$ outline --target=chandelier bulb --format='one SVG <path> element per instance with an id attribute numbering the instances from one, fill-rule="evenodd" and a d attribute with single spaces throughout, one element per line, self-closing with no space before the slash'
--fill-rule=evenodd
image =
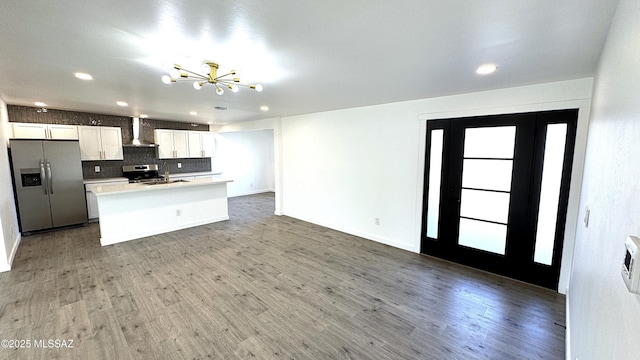
<path id="1" fill-rule="evenodd" d="M 203 87 L 204 83 L 203 82 L 199 82 L 197 81 L 193 83 L 193 85 L 194 89 L 199 90 Z"/>
<path id="2" fill-rule="evenodd" d="M 161 78 L 162 82 L 166 84 L 170 84 L 172 82 L 172 78 L 168 75 L 163 75 Z"/>
<path id="3" fill-rule="evenodd" d="M 203 63 L 200 69 L 203 74 L 208 75 L 210 74 L 211 70 L 211 68 L 209 64 L 205 63 Z"/>
<path id="4" fill-rule="evenodd" d="M 262 84 L 254 84 L 256 85 L 251 85 L 251 88 L 256 90 L 258 92 L 262 92 L 264 88 Z"/>
<path id="5" fill-rule="evenodd" d="M 181 76 L 181 72 L 177 69 L 175 68 L 171 70 L 170 69 L 169 76 L 172 78 L 179 78 Z"/>
<path id="6" fill-rule="evenodd" d="M 223 88 L 219 87 L 216 88 L 216 93 L 219 95 L 223 95 L 224 93 L 224 92 Z"/>

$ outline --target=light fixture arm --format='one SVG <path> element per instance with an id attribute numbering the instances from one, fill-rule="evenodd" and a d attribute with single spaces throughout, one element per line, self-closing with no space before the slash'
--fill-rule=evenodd
<path id="1" fill-rule="evenodd" d="M 189 80 L 190 77 L 198 80 L 193 83 L 193 87 L 198 90 L 202 88 L 205 84 L 209 83 L 214 85 L 216 89 L 216 93 L 221 96 L 224 92 L 223 85 L 229 88 L 233 92 L 237 92 L 240 85 L 260 92 L 264 89 L 261 84 L 242 84 L 239 77 L 229 78 L 225 78 L 236 74 L 236 70 L 232 70 L 228 73 L 220 76 L 216 75 L 219 68 L 218 63 L 206 62 L 201 67 L 203 74 L 183 68 L 178 64 L 174 64 L 173 69 L 170 75 L 163 75 L 162 80 L 166 85 L 181 80 Z"/>
<path id="2" fill-rule="evenodd" d="M 191 74 L 194 76 L 203 80 L 207 80 L 209 78 L 193 71 L 186 69 L 182 68 L 178 70 L 181 70 L 185 72 L 185 73 L 181 73 L 181 78 L 188 78 L 188 74 L 185 74 L 187 73 Z"/>

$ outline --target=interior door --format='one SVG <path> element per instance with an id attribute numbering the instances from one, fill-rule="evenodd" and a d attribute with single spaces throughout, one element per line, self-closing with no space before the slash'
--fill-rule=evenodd
<path id="1" fill-rule="evenodd" d="M 577 109 L 545 112 L 428 121 L 424 209 L 421 252 L 557 290 L 564 233 L 577 115 Z"/>

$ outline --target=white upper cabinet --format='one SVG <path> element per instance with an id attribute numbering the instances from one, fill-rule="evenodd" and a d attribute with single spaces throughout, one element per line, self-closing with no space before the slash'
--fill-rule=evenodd
<path id="1" fill-rule="evenodd" d="M 117 127 L 83 126 L 78 126 L 78 136 L 80 141 L 81 160 L 123 160 L 123 154 L 121 128 Z"/>
<path id="2" fill-rule="evenodd" d="M 173 134 L 172 130 L 156 129 L 154 132 L 154 140 L 158 147 L 158 158 L 160 159 L 173 158 L 175 154 L 173 144 Z"/>
<path id="3" fill-rule="evenodd" d="M 184 158 L 188 157 L 189 146 L 188 143 L 188 132 L 185 130 L 174 130 L 174 147 L 176 154 L 175 158 Z"/>
<path id="4" fill-rule="evenodd" d="M 77 126 L 73 125 L 53 124 L 22 123 L 21 123 L 11 123 L 12 131 L 12 138 L 25 139 L 40 139 L 63 140 L 78 140 L 78 133 Z"/>
<path id="5" fill-rule="evenodd" d="M 213 132 L 197 131 L 188 131 L 189 141 L 189 157 L 194 158 L 199 158 L 212 157 L 214 153 L 215 141 Z"/>
<path id="6" fill-rule="evenodd" d="M 177 158 L 189 158 L 189 140 L 188 131 L 182 130 L 156 129 L 154 132 L 154 137 L 155 141 L 158 146 L 158 159 Z"/>

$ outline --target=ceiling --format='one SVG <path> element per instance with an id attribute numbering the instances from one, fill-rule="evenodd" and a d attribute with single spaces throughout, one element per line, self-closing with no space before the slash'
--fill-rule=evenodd
<path id="1" fill-rule="evenodd" d="M 74 0 L 1 0 L 0 8 L 0 96 L 7 104 L 33 106 L 35 101 L 45 102 L 48 108 L 127 116 L 146 114 L 152 119 L 221 124 L 394 102 L 593 76 L 618 0 L 539 0 L 533 1 L 493 0 L 325 0 L 321 1 L 249 0 L 220 1 L 204 0 L 122 0 L 100 1 Z M 264 84 L 264 91 L 258 92 L 245 88 L 218 96 L 210 84 L 196 91 L 189 81 L 163 85 L 161 78 L 175 62 L 188 69 L 198 70 L 203 61 L 219 62 L 221 71 L 234 69 L 243 81 Z M 478 76 L 474 70 L 483 63 L 497 63 L 498 71 L 490 75 Z M 85 81 L 74 78 L 74 72 L 87 72 L 94 80 Z M 116 106 L 116 101 L 127 101 L 128 107 Z M 269 111 L 259 110 L 266 105 Z"/>

